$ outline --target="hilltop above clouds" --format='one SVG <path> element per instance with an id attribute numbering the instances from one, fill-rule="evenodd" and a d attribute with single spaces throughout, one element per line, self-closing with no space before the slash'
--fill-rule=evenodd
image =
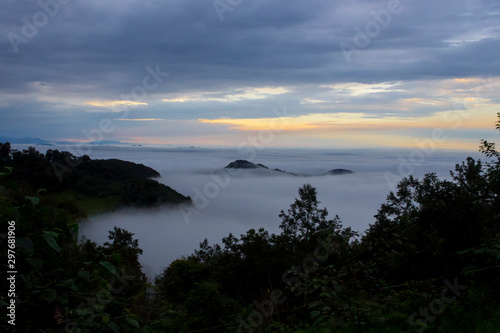
<path id="1" fill-rule="evenodd" d="M 272 169 L 264 165 L 259 163 L 255 163 L 245 160 L 236 160 L 229 163 L 224 169 L 238 169 L 251 170 L 258 171 L 258 174 L 267 175 L 287 175 L 301 177 L 321 176 L 332 175 L 339 175 L 352 174 L 353 172 L 352 170 L 344 169 L 334 169 L 318 174 L 300 174 L 288 172 L 277 168 Z"/>

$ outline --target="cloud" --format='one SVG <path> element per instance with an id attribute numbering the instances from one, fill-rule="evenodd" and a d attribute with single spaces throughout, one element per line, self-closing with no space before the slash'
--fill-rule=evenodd
<path id="1" fill-rule="evenodd" d="M 362 96 L 370 94 L 380 93 L 399 92 L 405 91 L 401 89 L 390 89 L 401 84 L 398 82 L 393 83 L 385 82 L 373 84 L 353 83 L 346 83 L 334 85 L 323 85 L 319 86 L 322 88 L 324 87 L 333 89 L 336 93 L 345 94 L 352 96 Z"/>
<path id="2" fill-rule="evenodd" d="M 94 101 L 89 101 L 82 104 L 85 111 L 89 113 L 93 113 L 116 114 L 111 117 L 113 118 L 117 117 L 119 121 L 123 120 L 122 117 L 130 115 L 130 111 L 135 109 L 139 107 L 147 107 L 149 103 L 142 102 L 123 100 L 92 100 Z"/>
<path id="3" fill-rule="evenodd" d="M 128 209 L 114 213 L 93 217 L 81 223 L 80 232 L 91 239 L 102 243 L 106 241 L 107 231 L 112 230 L 115 225 L 133 232 L 139 240 L 139 247 L 145 250 L 141 260 L 149 277 L 156 275 L 173 260 L 191 254 L 206 237 L 211 244 L 218 243 L 231 232 L 238 236 L 251 228 L 263 228 L 273 233 L 279 233 L 280 210 L 286 211 L 298 196 L 297 189 L 307 182 L 317 188 L 320 207 L 326 207 L 332 219 L 337 213 L 345 226 L 363 233 L 374 220 L 374 216 L 391 189 L 384 174 L 389 172 L 398 177 L 401 160 L 408 160 L 411 151 L 405 150 L 392 151 L 382 150 L 279 150 L 267 149 L 259 151 L 254 162 L 296 173 L 319 173 L 335 168 L 353 169 L 355 173 L 351 175 L 323 177 L 257 177 L 253 174 L 233 176 L 228 179 L 224 176 L 216 183 L 213 176 L 231 161 L 244 157 L 235 149 L 172 149 L 116 147 L 96 147 L 91 154 L 92 158 L 114 157 L 131 160 L 151 166 L 162 174 L 161 182 L 203 203 L 204 208 L 200 209 L 186 220 L 177 208 L 162 208 L 150 210 Z M 441 152 L 429 156 L 409 170 L 418 177 L 432 171 L 445 178 L 449 177 L 448 171 L 467 157 L 461 152 Z M 210 197 L 200 198 L 206 190 Z M 224 184 L 218 187 L 213 184 Z"/>
<path id="4" fill-rule="evenodd" d="M 98 107 L 111 108 L 126 106 L 128 106 L 148 105 L 147 103 L 131 101 L 109 101 L 98 100 L 94 101 L 90 101 L 85 103 L 85 105 L 89 105 Z"/>
<path id="5" fill-rule="evenodd" d="M 313 104 L 322 103 L 326 103 L 326 101 L 314 99 L 307 98 L 303 98 L 300 103 L 303 104 Z"/>
<path id="6" fill-rule="evenodd" d="M 121 121 L 159 121 L 164 120 L 166 119 L 152 118 L 148 118 L 146 119 L 118 119 Z"/>
<path id="7" fill-rule="evenodd" d="M 6 1 L 0 14 L 0 84 L 0 120 L 0 131 L 58 138 L 77 137 L 82 130 L 95 127 L 99 116 L 109 117 L 123 106 L 133 107 L 131 119 L 178 119 L 186 120 L 230 118 L 246 119 L 270 117 L 273 108 L 286 106 L 294 117 L 320 113 L 370 113 L 377 117 L 393 116 L 424 117 L 446 110 L 450 99 L 473 97 L 471 85 L 484 83 L 470 81 L 459 88 L 446 82 L 456 80 L 478 80 L 491 76 L 496 83 L 500 74 L 498 54 L 500 35 L 498 16 L 500 5 L 497 1 L 476 2 L 458 0 L 452 4 L 428 0 L 413 2 L 402 0 L 402 11 L 391 16 L 390 21 L 365 47 L 358 49 L 351 63 L 347 62 L 339 45 L 343 42 L 355 45 L 356 31 L 362 31 L 369 22 L 376 22 L 373 12 L 380 13 L 387 9 L 387 0 L 346 2 L 319 0 L 308 1 L 288 0 L 243 2 L 226 13 L 222 22 L 211 1 L 165 1 L 149 0 L 105 1 L 90 0 L 83 2 L 72 1 L 62 5 L 33 36 L 23 37 L 27 30 L 23 17 L 32 23 L 35 14 L 44 10 L 37 2 Z M 36 117 L 31 118 L 33 104 L 50 121 L 60 124 L 48 130 L 38 127 Z M 147 69 L 157 67 L 171 75 L 156 80 Z M 143 99 L 122 98 L 142 91 L 145 81 L 150 88 Z M 15 54 L 10 33 L 25 38 Z M 489 97 L 474 103 L 498 103 L 497 93 Z M 464 96 L 457 89 L 464 89 L 470 96 Z M 81 112 L 96 114 L 89 117 Z M 194 126 L 190 133 L 197 135 Z"/>
<path id="8" fill-rule="evenodd" d="M 246 100 L 264 99 L 270 96 L 284 94 L 288 92 L 288 90 L 282 87 L 264 87 L 260 88 L 251 88 L 235 89 L 233 93 L 213 92 L 196 93 L 191 95 L 186 95 L 171 99 L 161 99 L 165 102 L 187 102 L 191 101 L 196 102 L 224 102 L 222 103 L 236 102 Z"/>

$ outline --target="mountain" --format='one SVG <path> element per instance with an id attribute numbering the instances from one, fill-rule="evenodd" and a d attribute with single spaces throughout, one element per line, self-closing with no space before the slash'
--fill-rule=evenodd
<path id="1" fill-rule="evenodd" d="M 352 170 L 344 169 L 334 169 L 325 173 L 325 175 L 337 175 L 352 174 L 353 172 Z"/>
<path id="2" fill-rule="evenodd" d="M 51 146 L 52 142 L 38 138 L 27 137 L 21 138 L 17 138 L 0 136 L 0 142 L 9 142 L 12 144 L 34 144 Z"/>
<path id="3" fill-rule="evenodd" d="M 269 168 L 261 164 L 256 164 L 246 160 L 237 160 L 228 164 L 225 168 L 244 169 L 249 169 L 264 168 L 269 169 Z"/>
<path id="4" fill-rule="evenodd" d="M 179 204 L 185 202 L 190 202 L 190 198 L 182 195 L 171 188 L 152 179 L 162 176 L 157 171 L 144 165 L 117 159 L 108 159 L 106 160 L 87 160 L 80 164 L 72 172 L 75 174 L 71 177 L 76 180 L 71 184 L 71 189 L 80 193 L 91 195 L 96 195 L 101 197 L 114 196 L 120 196 L 120 205 L 130 206 L 145 207 L 154 206 L 164 204 Z"/>
<path id="5" fill-rule="evenodd" d="M 278 173 L 294 176 L 310 177 L 312 176 L 335 175 L 339 175 L 352 174 L 353 172 L 352 170 L 344 169 L 333 169 L 326 172 L 322 174 L 297 174 L 284 171 L 280 169 L 274 168 L 276 169 L 271 169 L 264 165 L 259 163 L 255 163 L 245 160 L 236 160 L 229 163 L 224 169 L 246 169 L 261 170 L 263 171 L 267 170 L 271 172 L 280 172 Z"/>
<path id="6" fill-rule="evenodd" d="M 246 160 L 237 160 L 228 164 L 225 168 L 226 169 L 253 169 L 268 170 L 271 172 L 278 172 L 284 174 L 292 175 L 295 176 L 295 174 L 291 173 L 278 169 L 271 169 L 266 166 L 262 164 L 256 164 Z"/>
<path id="7" fill-rule="evenodd" d="M 130 144 L 130 143 L 118 141 L 112 140 L 98 140 L 96 141 L 88 142 L 88 144 L 93 145 L 126 145 Z"/>
<path id="8" fill-rule="evenodd" d="M 182 195 L 171 188 L 151 178 L 161 177 L 157 171 L 144 165 L 116 159 L 93 160 L 87 155 L 79 157 L 74 155 L 69 152 L 50 149 L 44 155 L 33 147 L 20 151 L 11 150 L 10 144 L 0 144 L 0 162 L 10 171 L 8 179 L 19 182 L 21 187 L 35 193 L 41 189 L 46 192 L 46 198 L 50 199 L 59 204 L 71 204 L 88 214 L 97 212 L 110 211 L 123 206 L 148 207 L 166 204 L 178 204 L 191 202 L 190 198 Z"/>
<path id="9" fill-rule="evenodd" d="M 38 145 L 53 146 L 54 144 L 63 145 L 70 145 L 79 144 L 79 142 L 67 141 L 50 141 L 39 138 L 28 137 L 18 138 L 12 137 L 0 136 L 0 142 L 9 142 L 12 144 L 31 144 Z M 95 140 L 97 141 L 86 142 L 83 144 L 94 145 L 128 145 L 131 143 L 112 140 Z"/>

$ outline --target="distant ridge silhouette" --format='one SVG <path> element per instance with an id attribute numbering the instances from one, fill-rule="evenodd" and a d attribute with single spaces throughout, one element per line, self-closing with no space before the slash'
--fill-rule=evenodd
<path id="1" fill-rule="evenodd" d="M 313 176 L 339 175 L 343 175 L 355 173 L 351 170 L 347 169 L 334 169 L 318 174 L 297 174 L 284 171 L 280 169 L 274 168 L 276 169 L 271 169 L 263 164 L 250 162 L 251 161 L 239 159 L 229 163 L 224 169 L 260 169 L 272 171 L 275 171 L 294 176 L 308 177 Z"/>

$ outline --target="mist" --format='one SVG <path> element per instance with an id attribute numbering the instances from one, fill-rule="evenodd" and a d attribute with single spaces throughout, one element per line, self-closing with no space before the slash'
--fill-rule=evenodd
<path id="1" fill-rule="evenodd" d="M 264 228 L 270 233 L 280 233 L 280 210 L 286 211 L 298 196 L 298 189 L 307 182 L 317 189 L 320 208 L 327 207 L 330 219 L 339 216 L 344 227 L 350 227 L 361 234 L 375 221 L 374 216 L 399 179 L 410 174 L 420 177 L 429 172 L 434 172 L 441 178 L 450 178 L 449 171 L 468 156 L 480 157 L 479 153 L 460 151 L 437 151 L 427 154 L 403 150 L 327 150 L 263 149 L 252 156 L 243 154 L 236 149 L 129 147 L 95 146 L 87 153 L 94 159 L 117 158 L 150 166 L 162 174 L 158 181 L 193 199 L 194 204 L 189 206 L 137 209 L 129 208 L 88 218 L 80 223 L 80 236 L 101 244 L 107 241 L 108 231 L 117 226 L 133 233 L 143 251 L 140 261 L 147 276 L 152 279 L 174 260 L 191 254 L 206 237 L 210 244 L 220 243 L 222 238 L 232 233 L 237 236 L 252 228 Z M 272 169 L 277 168 L 294 174 L 318 175 L 330 170 L 340 168 L 352 170 L 353 174 L 318 176 L 297 176 L 248 170 L 229 171 L 223 167 L 236 159 L 247 159 L 255 163 L 261 163 Z M 40 151 L 57 148 L 80 155 L 73 146 L 60 147 L 37 147 Z"/>

